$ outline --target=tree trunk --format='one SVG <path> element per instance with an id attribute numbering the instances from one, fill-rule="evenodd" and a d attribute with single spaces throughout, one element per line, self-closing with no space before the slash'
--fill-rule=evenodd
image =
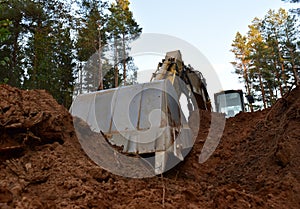
<path id="1" fill-rule="evenodd" d="M 17 56 L 19 52 L 19 46 L 18 41 L 20 33 L 19 30 L 19 22 L 16 22 L 14 25 L 14 26 L 16 29 L 17 30 L 15 34 L 14 35 L 13 49 L 12 56 L 12 66 L 11 64 L 12 69 L 11 72 L 14 72 L 16 70 L 17 64 Z M 14 75 L 13 76 L 14 78 Z"/>
<path id="2" fill-rule="evenodd" d="M 244 63 L 243 64 L 244 71 L 243 69 L 244 76 L 243 74 L 246 85 L 247 90 L 246 88 L 246 90 L 248 95 L 252 94 L 251 93 L 249 81 L 248 75 L 248 71 Z M 250 109 L 251 112 L 255 111 L 253 110 L 253 106 L 252 103 L 249 103 Z"/>
<path id="3" fill-rule="evenodd" d="M 103 78 L 102 63 L 101 54 L 102 56 L 102 47 L 101 32 L 101 26 L 100 23 L 98 27 L 99 35 L 98 33 L 99 37 L 99 44 L 98 55 L 98 59 L 99 65 L 98 63 L 99 70 L 98 68 L 99 72 L 99 83 L 98 90 L 103 90 Z"/>
<path id="4" fill-rule="evenodd" d="M 119 76 L 118 61 L 118 55 L 117 40 L 115 36 L 114 39 L 114 87 L 118 87 L 118 82 L 119 82 L 118 80 Z"/>
<path id="5" fill-rule="evenodd" d="M 79 86 L 80 84 L 79 89 L 79 93 L 82 94 L 83 84 L 83 78 L 82 80 L 83 76 L 83 73 L 82 64 L 80 64 L 80 68 L 79 71 L 80 75 L 79 76 L 80 79 Z"/>
<path id="6" fill-rule="evenodd" d="M 38 20 L 37 27 L 35 30 L 34 37 L 34 55 L 33 66 L 32 83 L 32 87 L 30 88 L 40 88 L 40 82 L 38 81 L 39 61 L 40 61 L 38 57 L 40 52 L 39 51 L 40 46 L 38 45 L 41 44 L 38 39 L 41 34 L 42 23 L 41 20 Z"/>
<path id="7" fill-rule="evenodd" d="M 296 65 L 293 65 L 293 72 L 295 79 L 296 85 L 299 86 L 300 84 L 300 80 L 299 76 L 297 72 L 297 69 Z"/>
<path id="8" fill-rule="evenodd" d="M 270 96 L 270 104 L 272 107 L 275 102 L 277 97 L 275 97 L 273 92 L 272 85 L 271 85 L 268 83 L 269 92 Z"/>
<path id="9" fill-rule="evenodd" d="M 263 84 L 261 75 L 260 70 L 259 68 L 259 74 L 258 72 L 260 86 L 262 94 L 262 98 L 264 107 L 265 110 L 267 108 L 265 94 L 265 92 Z"/>
<path id="10" fill-rule="evenodd" d="M 122 59 L 123 63 L 123 83 L 125 87 L 126 85 L 127 70 L 126 68 L 126 47 L 125 38 L 125 34 L 122 34 L 122 43 L 123 57 L 123 61 Z"/>
<path id="11" fill-rule="evenodd" d="M 287 78 L 286 77 L 284 64 L 285 63 L 281 62 L 281 68 L 283 80 L 284 85 L 285 89 L 284 92 L 281 86 L 280 84 L 280 87 L 283 92 L 283 94 L 281 94 L 282 97 L 284 93 L 288 91 Z"/>
<path id="12" fill-rule="evenodd" d="M 275 76 L 279 86 L 280 94 L 282 97 L 284 93 L 283 94 L 283 89 L 281 83 L 281 78 L 279 73 L 277 69 L 277 62 L 276 61 L 274 62 Z M 275 84 L 275 89 L 277 89 L 277 87 Z"/>
<path id="13" fill-rule="evenodd" d="M 283 81 L 285 86 L 285 90 L 286 90 L 288 89 L 287 85 L 287 81 L 285 77 L 285 69 L 283 61 L 280 61 L 284 59 L 283 58 L 282 53 L 281 53 L 278 39 L 276 38 L 276 43 L 278 51 L 279 61 L 280 66 L 283 77 Z M 284 93 L 282 87 L 282 81 L 281 83 L 278 79 L 280 90 L 281 95 L 282 97 Z M 275 31 L 275 33 L 277 38 L 277 33 Z"/>
<path id="14" fill-rule="evenodd" d="M 297 86 L 300 85 L 300 79 L 298 74 L 297 69 L 295 62 L 295 57 L 293 52 L 290 48 L 291 57 L 291 61 L 293 74 L 294 76 L 295 82 Z"/>

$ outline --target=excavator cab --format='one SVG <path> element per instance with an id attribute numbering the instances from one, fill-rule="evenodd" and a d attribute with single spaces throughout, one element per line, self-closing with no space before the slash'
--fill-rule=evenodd
<path id="1" fill-rule="evenodd" d="M 243 95 L 243 91 L 241 90 L 226 90 L 214 94 L 214 96 L 216 112 L 220 113 L 224 113 L 226 118 L 233 117 L 240 112 L 244 112 L 245 111 L 245 107 Z"/>

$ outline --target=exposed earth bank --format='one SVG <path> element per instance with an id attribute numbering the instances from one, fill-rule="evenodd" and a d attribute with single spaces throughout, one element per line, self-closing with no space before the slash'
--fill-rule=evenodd
<path id="1" fill-rule="evenodd" d="M 102 169 L 89 159 L 80 146 L 74 130 L 72 117 L 65 108 L 57 104 L 53 97 L 43 90 L 35 90 L 25 91 L 5 85 L 0 85 L 0 208 L 153 208 L 283 208 L 296 209 L 300 207 L 300 86 L 277 101 L 273 108 L 253 113 L 240 113 L 235 117 L 226 120 L 226 125 L 220 142 L 213 154 L 204 163 L 199 163 L 199 159 L 204 143 L 208 136 L 212 115 L 205 111 L 200 111 L 200 129 L 193 149 L 183 162 L 163 175 L 150 178 L 138 179 L 126 178 L 112 174 Z"/>

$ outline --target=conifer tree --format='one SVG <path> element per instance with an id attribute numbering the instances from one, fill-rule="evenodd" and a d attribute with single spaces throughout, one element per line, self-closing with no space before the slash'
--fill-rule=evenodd
<path id="1" fill-rule="evenodd" d="M 103 70 L 104 54 L 105 46 L 107 41 L 106 34 L 106 24 L 107 18 L 104 11 L 108 3 L 97 0 L 84 0 L 82 3 L 82 9 L 81 13 L 82 17 L 78 20 L 80 25 L 77 30 L 78 30 L 78 37 L 77 41 L 76 46 L 78 53 L 78 59 L 82 64 L 83 68 L 83 72 L 81 76 L 83 76 L 83 88 L 87 91 L 94 91 L 98 89 L 103 89 Z"/>
<path id="2" fill-rule="evenodd" d="M 249 95 L 249 88 L 253 90 L 252 94 L 259 101 L 261 100 L 264 108 L 270 107 L 275 103 L 276 99 L 282 96 L 293 87 L 294 84 L 299 85 L 299 50 L 298 46 L 299 42 L 298 30 L 296 17 L 291 15 L 283 9 L 279 9 L 278 11 L 270 10 L 268 12 L 263 19 L 255 18 L 249 28 L 249 30 L 246 36 L 237 33 L 232 45 L 232 51 L 235 56 L 235 61 L 233 62 L 237 74 L 242 77 L 245 83 L 246 90 Z"/>
<path id="3" fill-rule="evenodd" d="M 139 37 L 142 31 L 142 29 L 137 23 L 133 17 L 133 13 L 129 9 L 130 2 L 127 0 L 116 0 L 116 2 L 111 4 L 109 8 L 110 14 L 108 22 L 108 31 L 113 44 L 112 43 L 114 54 L 114 60 L 115 74 L 114 78 L 115 80 L 115 87 L 119 85 L 119 71 L 118 64 L 121 63 L 123 73 L 122 77 L 123 83 L 125 86 L 127 82 L 127 72 L 128 74 L 127 64 L 130 60 L 129 56 L 128 58 L 129 43 Z"/>

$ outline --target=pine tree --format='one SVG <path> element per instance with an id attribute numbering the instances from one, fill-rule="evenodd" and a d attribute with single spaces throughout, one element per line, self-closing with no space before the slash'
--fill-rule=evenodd
<path id="1" fill-rule="evenodd" d="M 261 20 L 257 18 L 255 18 L 249 26 L 249 30 L 247 36 L 248 40 L 249 52 L 250 50 L 249 58 L 251 59 L 251 63 L 250 68 L 251 68 L 251 72 L 250 72 L 253 84 L 254 89 L 261 92 L 262 100 L 264 108 L 267 108 L 267 103 L 266 88 L 264 85 L 265 81 L 264 76 L 264 72 L 266 64 L 265 65 L 266 61 L 263 55 L 266 48 L 261 32 Z"/>
<path id="2" fill-rule="evenodd" d="M 298 45 L 300 44 L 298 37 L 299 31 L 296 24 L 297 21 L 295 16 L 288 15 L 284 25 L 283 27 L 284 35 L 283 33 L 284 39 L 283 47 L 284 53 L 284 58 L 287 71 L 285 77 L 286 75 L 286 80 L 290 81 L 291 80 L 297 84 L 295 85 L 300 85 L 299 70 L 298 66 L 300 66 L 300 53 L 298 49 Z M 293 79 L 290 78 L 293 77 Z"/>
<path id="3" fill-rule="evenodd" d="M 299 69 L 298 69 L 300 58 L 299 59 L 298 38 L 298 31 L 296 25 L 296 21 L 295 17 L 290 15 L 283 9 L 279 9 L 276 13 L 274 10 L 269 10 L 266 16 L 262 19 L 255 18 L 249 28 L 247 36 L 243 36 L 238 33 L 232 45 L 233 49 L 231 50 L 235 55 L 236 59 L 233 63 L 237 73 L 244 78 L 246 89 L 248 91 L 250 85 L 253 90 L 254 95 L 258 101 L 261 100 L 264 108 L 270 107 L 275 103 L 276 99 L 284 95 L 292 87 L 294 83 L 299 83 Z M 245 55 L 247 51 L 248 56 Z"/>
<path id="4" fill-rule="evenodd" d="M 284 54 L 283 49 L 283 29 L 283 25 L 287 17 L 287 13 L 284 9 L 279 9 L 278 13 L 273 10 L 269 10 L 263 21 L 263 31 L 265 35 L 265 39 L 270 49 L 270 54 L 271 52 L 272 58 L 269 60 L 271 61 L 273 66 L 272 70 L 275 76 L 274 89 L 279 89 L 281 97 L 285 92 L 285 89 L 287 89 L 287 80 L 285 72 L 286 71 L 284 63 L 283 54 Z"/>
<path id="5" fill-rule="evenodd" d="M 78 53 L 78 60 L 82 63 L 81 66 L 84 66 L 83 71 L 81 74 L 83 81 L 83 88 L 87 91 L 94 91 L 98 89 L 103 89 L 103 71 L 104 53 L 107 38 L 105 34 L 106 30 L 106 21 L 107 17 L 104 13 L 104 10 L 107 6 L 106 2 L 95 0 L 88 1 L 86 0 L 82 2 L 82 9 L 81 13 L 82 17 L 78 19 L 78 23 L 80 26 L 78 29 L 78 38 L 76 46 Z"/>
<path id="6" fill-rule="evenodd" d="M 10 32 L 9 32 L 8 28 L 11 23 L 8 19 L 6 20 L 1 20 L 0 23 L 0 48 L 2 48 L 2 43 L 7 40 L 9 39 Z M 9 62 L 9 58 L 7 57 L 2 57 L 2 59 L 0 59 L 0 66 L 4 67 L 8 64 L 6 63 Z M 1 81 L 0 82 L 1 84 L 2 82 L 6 83 L 7 79 L 5 79 L 5 77 L 3 77 L 4 79 Z M 0 6 L 0 11 L 1 9 L 1 4 Z"/>
<path id="7" fill-rule="evenodd" d="M 233 52 L 235 56 L 235 61 L 233 62 L 232 63 L 235 69 L 235 73 L 239 75 L 239 78 L 242 80 L 240 81 L 245 83 L 245 85 L 246 91 L 248 95 L 252 95 L 251 81 L 249 75 L 250 71 L 249 66 L 250 68 L 250 58 L 249 60 L 250 51 L 248 45 L 248 41 L 246 36 L 241 35 L 241 33 L 237 32 L 234 40 L 231 46 L 232 46 L 231 52 Z M 251 112 L 253 112 L 253 108 L 252 104 L 249 104 Z"/>
<path id="8" fill-rule="evenodd" d="M 72 51 L 73 47 L 72 41 L 70 35 L 70 25 L 69 6 L 59 1 L 48 1 L 45 0 L 34 2 L 25 10 L 26 18 L 26 27 L 29 29 L 27 33 L 28 40 L 24 49 L 25 55 L 24 64 L 27 74 L 24 80 L 24 88 L 34 89 L 38 88 L 48 90 L 54 97 L 59 102 L 67 107 L 71 104 L 71 99 L 73 91 L 74 79 L 73 70 L 74 68 Z"/>
<path id="9" fill-rule="evenodd" d="M 116 2 L 111 4 L 109 8 L 110 14 L 108 22 L 108 29 L 112 43 L 114 54 L 115 77 L 114 75 L 115 83 L 115 87 L 119 85 L 119 71 L 118 64 L 120 63 L 122 64 L 123 78 L 123 84 L 126 85 L 127 73 L 128 73 L 127 64 L 129 60 L 128 57 L 129 43 L 139 37 L 142 31 L 142 29 L 133 18 L 133 13 L 129 9 L 130 2 L 127 0 L 116 0 Z"/>
<path id="10" fill-rule="evenodd" d="M 22 78 L 24 73 L 23 67 L 21 65 L 21 60 L 23 59 L 19 42 L 22 38 L 24 34 L 24 30 L 22 25 L 24 20 L 24 11 L 26 7 L 30 2 L 30 1 L 25 0 L 21 2 L 17 0 L 12 0 L 6 1 L 1 2 L 0 13 L 0 20 L 4 21 L 8 19 L 12 22 L 8 28 L 10 35 L 6 40 L 2 42 L 2 46 L 0 50 L 0 60 L 5 60 L 5 63 L 1 66 L 0 73 L 1 78 L 0 82 L 4 82 L 12 86 L 21 87 Z"/>

